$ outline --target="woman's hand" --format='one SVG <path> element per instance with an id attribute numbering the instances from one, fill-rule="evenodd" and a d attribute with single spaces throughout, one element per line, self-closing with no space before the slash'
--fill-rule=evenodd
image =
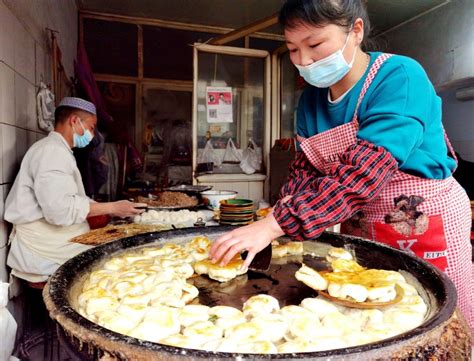
<path id="1" fill-rule="evenodd" d="M 276 221 L 273 215 L 271 214 L 263 219 L 254 223 L 238 228 L 218 238 L 213 244 L 210 251 L 210 257 L 213 262 L 220 261 L 221 266 L 225 265 L 237 254 L 243 251 L 249 251 L 242 268 L 247 268 L 257 253 L 267 246 L 273 240 L 285 234 Z"/>
<path id="2" fill-rule="evenodd" d="M 122 201 L 111 202 L 112 208 L 111 215 L 121 217 L 121 218 L 138 215 L 145 211 L 144 210 L 136 207 L 146 207 L 146 204 L 142 203 L 134 203 L 127 200 L 120 200 Z"/>

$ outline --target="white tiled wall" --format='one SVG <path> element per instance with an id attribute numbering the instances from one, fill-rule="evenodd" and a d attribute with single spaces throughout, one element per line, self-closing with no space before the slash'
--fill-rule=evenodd
<path id="1" fill-rule="evenodd" d="M 15 98 L 11 96 L 12 92 L 15 88 L 14 83 L 15 74 L 12 68 L 2 61 L 0 63 L 0 122 L 14 125 L 15 117 L 14 119 L 15 109 Z M 0 40 L 1 38 L 1 32 L 0 30 Z M 0 49 L 4 48 L 0 45 Z"/>
<path id="2" fill-rule="evenodd" d="M 27 0 L 0 0 L 0 215 L 0 281 L 7 281 L 5 262 L 7 251 L 5 244 L 8 237 L 7 225 L 4 219 L 4 201 L 11 187 L 25 153 L 32 144 L 46 135 L 37 127 L 36 108 L 36 98 L 37 86 L 41 80 L 51 84 L 51 65 L 48 40 L 49 38 L 45 28 L 51 28 L 59 31 L 58 39 L 62 52 L 63 59 L 68 75 L 72 75 L 72 67 L 77 41 L 77 8 L 75 0 L 63 0 L 59 2 L 52 0 L 33 1 Z"/>
<path id="3" fill-rule="evenodd" d="M 3 281 L 7 280 L 7 272 L 5 264 L 6 264 L 6 252 L 7 242 L 7 235 L 6 224 L 2 221 L 0 224 L 0 280 Z M 4 209 L 4 186 L 0 184 L 0 214 L 3 219 Z"/>
<path id="4" fill-rule="evenodd" d="M 2 168 L 2 184 L 13 182 L 14 177 L 17 170 L 17 165 L 16 140 L 16 127 L 11 125 L 5 124 L 0 124 L 2 131 L 2 157 L 3 161 Z"/>
<path id="5" fill-rule="evenodd" d="M 21 74 L 23 76 L 33 85 L 35 81 L 35 43 L 32 36 L 28 33 L 22 24 L 18 22 L 15 22 L 14 33 L 13 35 L 15 39 L 14 58 L 14 67 L 17 73 Z"/>
<path id="6" fill-rule="evenodd" d="M 15 116 L 16 126 L 26 129 L 37 131 L 39 130 L 37 126 L 36 118 L 35 97 L 35 89 L 34 80 L 32 82 L 21 75 L 15 72 Z"/>
<path id="7" fill-rule="evenodd" d="M 18 22 L 14 15 L 10 12 L 4 3 L 0 0 L 0 18 L 1 22 L 0 41 L 0 58 L 3 62 L 7 64 L 12 68 L 14 68 L 14 58 L 15 52 L 13 51 L 15 47 L 15 39 L 12 35 L 16 26 L 17 26 Z"/>

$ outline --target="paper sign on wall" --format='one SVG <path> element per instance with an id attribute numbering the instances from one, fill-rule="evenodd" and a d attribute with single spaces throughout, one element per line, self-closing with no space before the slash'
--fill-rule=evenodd
<path id="1" fill-rule="evenodd" d="M 232 98 L 232 87 L 206 87 L 207 115 L 207 123 L 233 123 Z"/>

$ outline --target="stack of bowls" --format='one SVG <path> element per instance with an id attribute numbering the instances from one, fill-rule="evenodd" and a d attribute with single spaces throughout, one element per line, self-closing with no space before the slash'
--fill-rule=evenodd
<path id="1" fill-rule="evenodd" d="M 238 193 L 236 191 L 224 190 L 207 190 L 200 193 L 205 205 L 211 210 L 218 211 L 220 206 L 220 201 L 230 199 L 235 199 Z"/>
<path id="2" fill-rule="evenodd" d="M 220 208 L 219 223 L 223 225 L 245 225 L 254 222 L 254 205 L 252 200 L 244 199 L 229 199 L 227 200 L 222 200 L 220 203 Z"/>

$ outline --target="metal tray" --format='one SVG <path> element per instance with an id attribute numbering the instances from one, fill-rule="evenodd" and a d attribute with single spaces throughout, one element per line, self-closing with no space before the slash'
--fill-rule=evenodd
<path id="1" fill-rule="evenodd" d="M 204 207 L 204 203 L 200 203 L 192 206 L 178 206 L 180 205 L 174 206 L 157 206 L 159 207 L 154 206 L 150 206 L 146 207 L 146 209 L 147 211 L 151 210 L 162 211 L 175 211 L 187 209 L 190 210 L 194 210 L 200 207 Z"/>
<path id="2" fill-rule="evenodd" d="M 165 191 L 175 191 L 184 192 L 197 193 L 205 191 L 212 189 L 212 186 L 204 185 L 178 185 L 162 189 Z"/>

